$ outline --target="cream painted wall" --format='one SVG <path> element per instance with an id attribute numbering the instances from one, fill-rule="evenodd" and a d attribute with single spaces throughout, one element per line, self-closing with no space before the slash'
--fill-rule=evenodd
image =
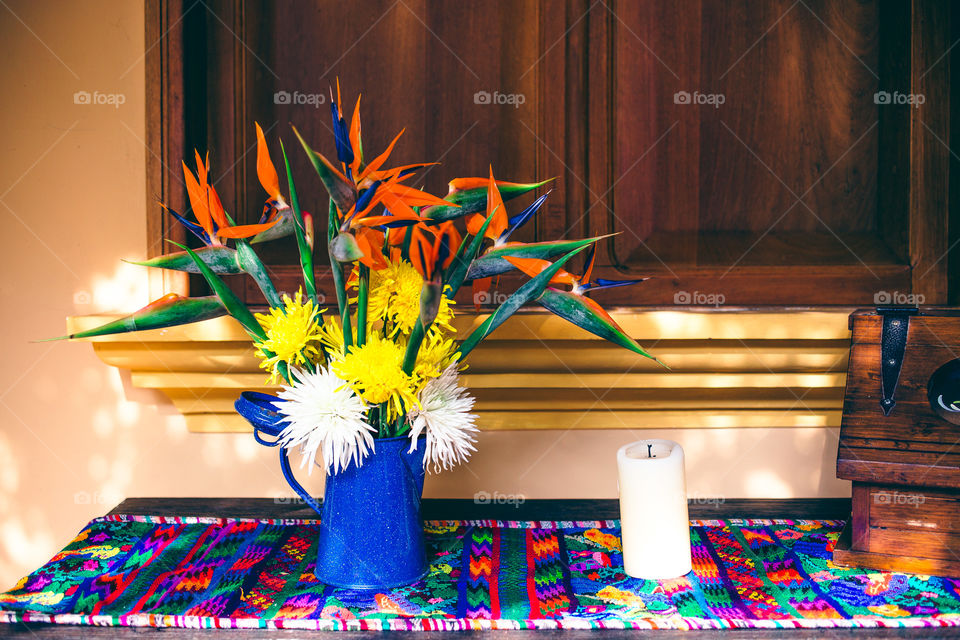
<path id="1" fill-rule="evenodd" d="M 248 435 L 191 435 L 166 399 L 130 387 L 122 373 L 101 363 L 87 344 L 29 342 L 63 333 L 65 316 L 103 311 L 128 311 L 147 301 L 147 281 L 143 271 L 123 265 L 119 259 L 142 257 L 145 249 L 144 48 L 142 2 L 127 0 L 8 0 L 0 12 L 0 49 L 6 62 L 0 74 L 6 95 L 0 108 L 4 130 L 0 163 L 0 214 L 4 243 L 0 255 L 3 368 L 0 372 L 0 589 L 6 588 L 59 550 L 84 524 L 126 496 L 289 496 L 272 451 L 258 447 Z M 849 495 L 849 484 L 835 480 L 836 432 L 818 429 L 733 429 L 706 433 L 690 431 L 636 432 L 623 431 L 515 432 L 484 433 L 471 463 L 453 473 L 428 479 L 427 496 L 468 497 L 483 491 L 493 496 L 558 497 L 616 497 L 614 453 L 618 445 L 645 436 L 676 438 L 686 448 L 689 491 L 694 498 L 833 496 Z M 74 104 L 76 91 L 123 95 L 123 105 Z M 320 492 L 322 480 L 316 472 L 307 484 Z"/>

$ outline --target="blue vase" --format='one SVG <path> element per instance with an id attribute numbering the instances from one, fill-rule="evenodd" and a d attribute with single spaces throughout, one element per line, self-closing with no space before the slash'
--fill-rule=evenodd
<path id="1" fill-rule="evenodd" d="M 321 518 L 318 557 L 315 574 L 320 581 L 334 586 L 358 589 L 376 589 L 403 586 L 417 581 L 426 575 L 427 568 L 421 512 L 421 498 L 424 478 L 423 459 L 425 446 L 421 443 L 414 452 L 408 452 L 410 441 L 405 437 L 376 440 L 375 449 L 359 467 L 353 463 L 335 475 L 327 475 Z"/>
<path id="2" fill-rule="evenodd" d="M 315 575 L 321 582 L 336 587 L 364 590 L 379 590 L 408 585 L 426 576 L 427 567 L 421 511 L 421 500 L 424 477 L 423 461 L 425 446 L 422 439 L 414 452 L 409 452 L 409 437 L 376 439 L 374 448 L 359 467 L 352 463 L 335 475 L 327 475 L 323 504 L 310 496 L 293 475 L 285 447 L 280 447 L 280 462 L 285 478 L 297 494 L 321 516 L 318 551 Z M 245 391 L 236 403 L 236 410 L 254 426 L 257 441 L 267 446 L 276 446 L 278 442 L 263 439 L 263 434 L 276 438 L 286 425 L 283 416 L 276 411 L 276 403 L 283 401 L 271 395 Z"/>

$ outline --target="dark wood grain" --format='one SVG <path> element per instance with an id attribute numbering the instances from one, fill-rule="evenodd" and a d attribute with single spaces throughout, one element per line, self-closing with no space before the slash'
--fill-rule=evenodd
<path id="1" fill-rule="evenodd" d="M 933 411 L 927 397 L 927 385 L 935 370 L 958 357 L 960 350 L 960 316 L 952 309 L 921 309 L 920 314 L 910 318 L 906 346 L 895 395 L 896 405 L 886 417 L 879 406 L 882 395 L 881 367 L 883 316 L 869 310 L 851 314 L 852 342 L 841 424 L 837 466 L 837 476 L 854 481 L 851 520 L 837 547 L 836 557 L 839 562 L 864 567 L 960 575 L 960 430 Z"/>
<path id="2" fill-rule="evenodd" d="M 948 282 L 946 254 L 948 250 L 947 238 L 949 167 L 952 154 L 946 143 L 950 136 L 950 58 L 942 56 L 953 43 L 949 40 L 952 3 L 914 2 L 912 6 L 912 26 L 911 59 L 915 70 L 911 78 L 911 92 L 925 97 L 919 108 L 910 109 L 912 130 L 916 131 L 911 143 L 910 240 L 914 268 L 913 291 L 924 296 L 927 304 L 943 304 L 947 302 Z"/>
<path id="3" fill-rule="evenodd" d="M 881 570 L 932 575 L 949 575 L 960 576 L 960 563 L 953 559 L 926 557 L 918 555 L 906 556 L 903 552 L 914 547 L 895 547 L 888 553 L 876 551 L 868 551 L 855 547 L 852 540 L 853 523 L 852 519 L 842 531 L 834 550 L 833 561 L 841 566 L 864 567 Z"/>
<path id="4" fill-rule="evenodd" d="M 721 293 L 729 304 L 862 304 L 879 291 L 921 292 L 929 303 L 943 303 L 956 286 L 950 270 L 957 225 L 948 225 L 953 156 L 947 147 L 958 131 L 950 119 L 958 111 L 948 82 L 956 72 L 948 51 L 957 22 L 948 3 L 910 3 L 881 0 L 800 3 L 697 0 L 682 3 L 592 2 L 585 0 L 447 3 L 436 0 L 374 1 L 355 6 L 329 0 L 313 3 L 214 0 L 199 5 L 147 3 L 148 41 L 184 11 L 187 16 L 148 57 L 148 138 L 163 137 L 165 149 L 149 157 L 148 199 L 170 192 L 158 179 L 162 165 L 178 170 L 180 158 L 195 146 L 213 150 L 214 175 L 228 210 L 247 223 L 259 217 L 263 194 L 254 173 L 252 122 L 260 121 L 273 144 L 294 122 L 319 150 L 332 154 L 329 112 L 329 90 L 340 77 L 347 113 L 362 90 L 366 154 L 377 153 L 404 126 L 407 132 L 393 154 L 398 163 L 441 160 L 418 180 L 430 191 L 442 194 L 452 176 L 484 174 L 491 162 L 499 176 L 522 180 L 559 178 L 543 216 L 514 238 L 524 240 L 621 232 L 602 243 L 596 276 L 616 278 L 626 272 L 654 277 L 647 285 L 603 292 L 604 303 L 622 305 L 671 304 L 677 291 Z M 326 197 L 302 153 L 287 144 L 304 208 L 313 214 L 318 237 L 324 237 Z M 296 248 L 289 238 L 259 247 L 270 270 L 296 264 Z M 875 104 L 876 91 L 924 94 L 921 108 Z M 175 230 L 155 207 L 148 223 L 151 247 Z M 724 95 L 723 106 L 676 104 L 676 92 Z M 477 92 L 523 95 L 521 106 L 476 104 Z M 277 104 L 276 92 L 314 96 L 308 104 Z M 238 279 L 236 288 L 255 303 L 260 295 Z M 180 32 L 197 21 L 201 36 L 184 40 Z M 317 266 L 327 262 L 318 245 Z"/>
<path id="5" fill-rule="evenodd" d="M 878 115 L 877 209 L 878 229 L 886 245 L 896 252 L 903 263 L 909 260 L 910 217 L 903 213 L 909 210 L 910 184 L 910 109 L 880 109 Z M 911 57 L 905 53 L 910 49 L 911 31 L 904 26 L 910 23 L 911 3 L 900 0 L 880 0 L 878 7 L 879 15 L 878 70 L 884 91 L 910 86 L 911 70 Z"/>
<path id="6" fill-rule="evenodd" d="M 179 173 L 180 160 L 185 154 L 189 135 L 185 87 L 193 76 L 190 70 L 184 66 L 184 47 L 191 34 L 192 18 L 183 16 L 186 9 L 182 0 L 163 2 L 159 0 L 147 0 L 144 5 L 145 41 L 145 154 L 147 257 L 154 257 L 170 251 L 172 246 L 166 240 L 182 242 L 186 235 L 184 228 L 159 206 L 158 199 L 178 211 L 184 211 L 186 196 Z M 189 288 L 187 278 L 175 272 L 163 272 L 161 276 L 165 292 L 187 293 Z"/>
<path id="7" fill-rule="evenodd" d="M 957 448 L 960 430 L 937 415 L 931 408 L 927 399 L 927 383 L 935 370 L 960 355 L 960 318 L 941 310 L 932 310 L 910 320 L 907 345 L 895 396 L 897 404 L 889 416 L 883 416 L 880 406 L 881 392 L 880 370 L 882 319 L 878 314 L 857 313 L 852 316 L 853 333 L 839 448 L 838 471 L 840 477 L 870 483 L 900 483 L 920 486 L 960 488 L 960 452 Z"/>

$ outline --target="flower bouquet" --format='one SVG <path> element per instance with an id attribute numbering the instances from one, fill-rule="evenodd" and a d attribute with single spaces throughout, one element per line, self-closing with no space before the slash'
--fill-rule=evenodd
<path id="1" fill-rule="evenodd" d="M 428 163 L 387 168 L 387 162 L 403 131 L 372 160 L 364 156 L 358 99 L 349 124 L 342 114 L 338 84 L 336 98 L 331 100 L 336 161 L 329 160 L 293 131 L 329 195 L 327 246 L 337 306 L 325 309 L 315 281 L 312 219 L 301 208 L 285 149 L 279 144 L 287 181 L 285 196 L 261 128 L 257 125 L 257 177 L 268 195 L 259 224 L 235 225 L 209 180 L 210 164 L 197 153 L 195 173 L 184 164 L 184 175 L 193 217 L 167 209 L 203 244 L 137 264 L 202 274 L 215 295 L 187 298 L 172 293 L 117 321 L 70 337 L 77 338 L 166 327 L 230 314 L 246 329 L 269 380 L 283 387 L 277 396 L 246 391 L 237 402 L 237 410 L 253 424 L 257 442 L 279 448 L 282 471 L 296 492 L 322 516 L 316 577 L 330 585 L 377 589 L 417 581 L 426 569 L 419 505 L 425 471 L 439 472 L 465 461 L 474 449 L 477 417 L 470 413 L 475 402 L 458 378 L 475 347 L 523 305 L 535 303 L 600 337 L 650 358 L 588 294 L 594 290 L 631 284 L 640 280 L 592 280 L 596 238 L 529 243 L 511 242 L 512 234 L 537 214 L 549 193 L 511 216 L 504 203 L 547 184 L 496 181 L 493 176 L 455 179 L 442 199 L 409 185 Z M 482 292 L 494 277 L 515 269 L 530 277 L 470 333 L 460 337 L 453 327 L 456 293 L 467 283 Z M 295 235 L 303 277 L 302 287 L 292 294 L 278 292 L 253 247 L 259 241 Z M 286 454 L 298 449 L 308 473 L 319 463 L 328 475 L 322 506 L 294 478 Z M 225 274 L 248 274 L 260 288 L 270 308 L 258 314 L 242 303 L 220 277 Z M 563 269 L 581 252 L 585 258 L 581 275 Z"/>

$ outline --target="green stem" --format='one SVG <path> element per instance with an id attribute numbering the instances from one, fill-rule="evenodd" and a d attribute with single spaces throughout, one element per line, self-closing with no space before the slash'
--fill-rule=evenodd
<path id="1" fill-rule="evenodd" d="M 408 375 L 412 375 L 415 367 L 418 354 L 421 344 L 426 334 L 426 330 L 419 319 L 418 319 L 411 332 L 404 358 L 403 367 L 403 371 Z"/>
<path id="2" fill-rule="evenodd" d="M 369 282 L 370 274 L 369 267 L 363 264 L 359 264 L 358 294 L 357 311 L 358 316 L 357 325 L 357 342 L 358 346 L 363 346 L 366 340 L 366 336 L 368 297 Z"/>
<path id="3" fill-rule="evenodd" d="M 336 206 L 331 197 L 329 204 L 328 214 L 328 255 L 330 262 L 338 306 L 340 313 L 343 332 L 345 352 L 352 344 L 352 329 L 351 325 L 349 303 L 346 293 L 343 269 L 341 263 L 335 259 L 330 250 L 330 241 L 336 232 L 337 219 Z"/>
<path id="4" fill-rule="evenodd" d="M 378 423 L 378 437 L 388 437 L 389 426 L 386 420 L 386 403 L 381 403 L 378 407 L 378 413 L 377 417 Z"/>
<path id="5" fill-rule="evenodd" d="M 409 261 L 410 245 L 411 247 L 413 227 L 411 226 L 406 229 L 401 250 L 401 255 L 402 259 Z"/>
<path id="6" fill-rule="evenodd" d="M 340 312 L 341 324 L 343 330 L 344 344 L 345 350 L 352 345 L 352 331 L 349 304 L 346 293 L 342 267 L 340 263 L 334 259 L 332 255 L 330 257 L 332 274 L 336 293 L 338 308 Z"/>
<path id="7" fill-rule="evenodd" d="M 402 415 L 398 417 L 395 426 L 395 435 L 397 436 L 406 435 L 409 431 L 409 425 L 406 420 L 406 415 Z"/>
<path id="8" fill-rule="evenodd" d="M 294 217 L 294 228 L 307 297 L 319 308 L 319 302 L 316 290 L 313 262 L 312 249 L 306 239 L 306 228 L 289 164 L 281 139 L 280 144 L 287 176 L 290 196 L 290 204 Z"/>

